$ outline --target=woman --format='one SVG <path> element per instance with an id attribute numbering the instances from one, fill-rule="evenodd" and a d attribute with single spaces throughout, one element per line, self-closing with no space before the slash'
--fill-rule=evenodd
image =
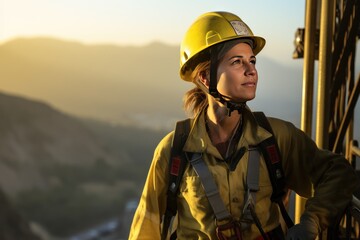
<path id="1" fill-rule="evenodd" d="M 278 206 L 271 201 L 272 187 L 264 160 L 261 155 L 258 170 L 258 190 L 254 196 L 253 210 L 249 220 L 244 207 L 248 202 L 247 189 L 249 160 L 252 147 L 271 137 L 271 133 L 259 126 L 246 102 L 255 98 L 258 77 L 256 67 L 256 56 L 266 44 L 264 39 L 254 35 L 248 26 L 236 15 L 226 12 L 210 12 L 202 15 L 191 25 L 182 42 L 180 53 L 180 75 L 183 80 L 193 82 L 196 86 L 185 95 L 185 108 L 195 116 L 191 121 L 191 129 L 183 150 L 189 153 L 196 153 L 207 167 L 217 187 L 221 200 L 218 204 L 223 205 L 230 216 L 220 220 L 204 186 L 210 181 L 203 182 L 196 168 L 192 163 L 187 165 L 180 185 L 177 200 L 176 234 L 178 239 L 284 239 L 280 224 L 280 216 Z M 287 187 L 304 197 L 309 198 L 304 212 L 299 223 L 287 231 L 286 239 L 315 239 L 321 230 L 329 226 L 336 217 L 342 213 L 351 199 L 353 190 L 358 186 L 358 180 L 352 168 L 344 158 L 331 152 L 318 149 L 313 141 L 291 123 L 272 118 L 268 118 L 282 156 L 282 163 Z M 173 131 L 161 141 L 156 149 L 139 205 L 134 217 L 129 239 L 160 239 L 162 218 L 166 209 L 166 199 L 169 182 L 169 163 Z M 227 225 L 232 224 L 230 228 L 220 228 Z M 312 197 L 312 184 L 315 190 Z"/>

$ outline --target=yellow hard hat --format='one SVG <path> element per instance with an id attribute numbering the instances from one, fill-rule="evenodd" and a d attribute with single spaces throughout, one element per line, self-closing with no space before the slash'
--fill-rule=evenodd
<path id="1" fill-rule="evenodd" d="M 200 54 L 205 52 L 212 46 L 216 44 L 231 40 L 244 38 L 253 40 L 253 51 L 255 55 L 261 51 L 265 44 L 265 39 L 254 35 L 249 27 L 237 16 L 228 12 L 208 12 L 198 17 L 185 34 L 180 47 L 180 77 L 186 81 L 193 81 L 190 77 L 193 70 L 199 62 L 198 58 Z"/>

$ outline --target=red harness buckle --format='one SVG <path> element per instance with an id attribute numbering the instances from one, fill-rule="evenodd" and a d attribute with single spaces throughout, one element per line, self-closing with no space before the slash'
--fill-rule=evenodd
<path id="1" fill-rule="evenodd" d="M 241 226 L 240 222 L 232 220 L 222 225 L 217 225 L 216 230 L 216 234 L 219 240 L 242 240 L 241 231 Z M 232 235 L 230 237 L 226 237 L 223 232 L 227 231 L 230 230 Z"/>

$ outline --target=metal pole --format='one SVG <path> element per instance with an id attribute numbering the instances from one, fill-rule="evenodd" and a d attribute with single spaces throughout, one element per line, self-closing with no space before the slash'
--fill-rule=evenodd
<path id="1" fill-rule="evenodd" d="M 331 57 L 333 41 L 333 32 L 335 13 L 335 0 L 326 0 L 322 1 L 321 8 L 320 33 L 319 56 L 318 90 L 317 107 L 317 117 L 316 138 L 316 142 L 318 147 L 327 149 L 329 146 L 329 118 L 330 120 L 329 111 L 330 108 L 329 103 L 329 98 L 331 75 Z"/>
<path id="2" fill-rule="evenodd" d="M 301 129 L 307 134 L 311 137 L 312 129 L 313 105 L 314 81 L 314 72 L 315 50 L 317 14 L 317 0 L 307 0 L 306 3 L 305 17 L 304 52 L 303 80 L 302 97 L 301 122 Z M 298 195 L 296 195 L 295 206 L 295 223 L 298 223 L 300 221 L 300 217 L 304 210 L 305 206 L 306 200 Z"/>
<path id="3" fill-rule="evenodd" d="M 354 87 L 355 77 L 354 78 L 355 62 L 355 56 L 354 56 L 356 49 L 356 42 L 354 42 L 353 47 L 352 53 L 349 57 L 348 67 L 347 78 L 349 82 L 348 92 L 350 93 L 353 91 Z M 352 113 L 351 120 L 348 125 L 345 144 L 346 142 L 346 148 L 345 155 L 348 160 L 352 163 L 352 156 L 351 149 L 352 141 L 354 138 L 354 113 Z"/>
<path id="4" fill-rule="evenodd" d="M 317 4 L 317 0 L 307 0 L 306 7 L 305 31 L 304 48 L 304 55 L 303 78 L 302 101 L 301 124 L 301 129 L 310 136 L 312 132 L 313 98 L 314 86 L 314 72 L 315 50 L 316 22 Z"/>
<path id="5" fill-rule="evenodd" d="M 317 104 L 316 129 L 316 143 L 319 148 L 328 149 L 329 147 L 329 134 L 330 112 L 329 114 L 330 107 L 329 105 L 330 101 L 329 97 L 330 95 L 331 73 L 331 69 L 333 38 L 335 14 L 335 0 L 323 0 L 321 5 L 320 24 L 319 54 L 319 61 L 318 84 Z M 327 237 L 328 231 L 326 231 L 321 234 L 321 239 L 326 239 Z"/>

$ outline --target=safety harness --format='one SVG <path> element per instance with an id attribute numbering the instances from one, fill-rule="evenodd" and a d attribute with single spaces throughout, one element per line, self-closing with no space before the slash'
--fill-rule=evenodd
<path id="1" fill-rule="evenodd" d="M 276 202 L 279 206 L 284 220 L 289 228 L 293 226 L 293 223 L 287 212 L 282 200 L 285 193 L 285 180 L 281 162 L 281 156 L 275 139 L 273 135 L 259 144 L 259 146 L 249 146 L 249 152 L 246 185 L 246 192 L 242 218 L 239 222 L 234 220 L 224 204 L 219 193 L 217 186 L 206 164 L 202 159 L 202 153 L 187 153 L 182 150 L 190 131 L 190 119 L 177 122 L 171 149 L 171 156 L 169 166 L 169 185 L 167 195 L 166 209 L 162 223 L 162 239 L 165 240 L 168 234 L 168 230 L 172 219 L 176 214 L 177 210 L 177 199 L 178 191 L 186 165 L 189 162 L 199 177 L 210 205 L 214 212 L 216 223 L 216 232 L 219 240 L 224 240 L 228 239 L 223 233 L 231 229 L 233 235 L 232 239 L 242 239 L 241 235 L 241 231 L 249 227 L 254 222 L 264 239 L 269 239 L 261 227 L 261 224 L 255 213 L 256 193 L 259 189 L 259 173 L 260 155 L 263 154 L 269 174 L 273 190 L 271 201 Z M 253 112 L 258 124 L 273 134 L 270 124 L 263 112 Z M 170 239 L 176 239 L 176 232 L 171 235 Z M 225 222 L 225 224 L 217 224 L 221 222 Z"/>

